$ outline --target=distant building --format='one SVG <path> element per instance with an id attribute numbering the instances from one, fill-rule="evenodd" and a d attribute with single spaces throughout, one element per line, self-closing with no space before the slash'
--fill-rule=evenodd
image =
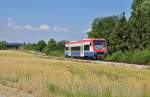
<path id="1" fill-rule="evenodd" d="M 9 49 L 16 49 L 17 50 L 21 48 L 24 44 L 20 43 L 6 43 L 6 47 Z"/>

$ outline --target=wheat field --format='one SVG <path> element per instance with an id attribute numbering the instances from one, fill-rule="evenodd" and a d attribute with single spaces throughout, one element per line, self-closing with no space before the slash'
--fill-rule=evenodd
<path id="1" fill-rule="evenodd" d="M 60 60 L 44 58 L 31 54 L 20 51 L 6 50 L 4 51 L 0 51 L 0 97 L 150 97 L 150 70 L 146 70 L 130 68 L 126 67 L 105 65 L 101 64 L 96 64 L 79 62 L 68 60 Z"/>

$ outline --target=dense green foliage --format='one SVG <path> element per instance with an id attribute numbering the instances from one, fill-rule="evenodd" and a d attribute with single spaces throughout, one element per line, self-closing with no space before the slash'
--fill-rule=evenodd
<path id="1" fill-rule="evenodd" d="M 96 38 L 104 38 L 106 39 L 108 43 L 108 47 L 111 52 L 115 52 L 119 50 L 122 50 L 124 52 L 125 50 L 129 50 L 129 44 L 131 37 L 130 39 L 130 34 L 128 30 L 129 30 L 128 27 L 128 22 L 125 16 L 125 13 L 121 14 L 123 15 L 117 16 L 111 16 L 107 17 L 97 18 L 93 21 L 92 27 L 92 31 L 90 32 L 89 33 L 89 37 Z"/>
<path id="2" fill-rule="evenodd" d="M 6 44 L 6 42 L 4 41 L 0 41 L 0 50 L 6 50 L 7 49 Z"/>
<path id="3" fill-rule="evenodd" d="M 111 60 L 118 62 L 126 62 L 130 63 L 143 64 L 148 64 L 149 66 L 150 62 L 150 58 L 149 60 L 150 56 L 150 50 L 148 49 L 144 50 L 136 50 L 132 52 L 124 52 L 124 53 L 120 51 L 119 51 L 115 53 L 111 56 L 109 56 L 105 59 L 111 61 L 113 61 Z"/>
<path id="4" fill-rule="evenodd" d="M 57 42 L 53 39 L 50 39 L 46 45 L 46 42 L 42 40 L 41 40 L 37 43 L 35 43 L 31 44 L 31 43 L 24 45 L 23 49 L 24 48 L 26 50 L 30 50 L 44 53 L 48 55 L 55 56 L 63 56 L 64 52 L 64 45 L 65 41 L 61 41 Z"/>
<path id="5" fill-rule="evenodd" d="M 122 14 L 117 16 L 113 16 L 97 18 L 93 21 L 92 27 L 92 31 L 90 32 L 89 33 L 89 37 L 100 38 L 105 38 L 108 42 L 109 48 L 112 52 L 121 51 L 125 52 L 126 51 L 131 51 L 137 49 L 144 50 L 142 49 L 149 48 L 150 46 L 150 8 L 150 1 L 148 0 L 134 0 L 132 6 L 132 13 L 130 18 L 126 20 L 125 13 Z"/>
<path id="6" fill-rule="evenodd" d="M 139 63 L 148 63 L 149 53 L 147 49 L 149 49 L 150 47 L 150 0 L 134 0 L 132 4 L 132 11 L 131 15 L 128 20 L 125 16 L 125 12 L 120 15 L 105 17 L 96 18 L 93 22 L 92 26 L 92 30 L 93 31 L 89 32 L 89 37 L 96 38 L 104 38 L 107 40 L 108 44 L 109 51 L 113 52 L 113 55 L 107 59 L 111 60 L 124 62 Z"/>

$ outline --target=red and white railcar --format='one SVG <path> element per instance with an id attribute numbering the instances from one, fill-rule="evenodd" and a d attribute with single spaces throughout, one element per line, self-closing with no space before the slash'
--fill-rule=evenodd
<path id="1" fill-rule="evenodd" d="M 89 38 L 88 39 L 84 39 L 79 41 L 74 41 L 66 42 L 65 45 L 65 56 L 72 57 L 79 57 L 94 58 L 104 58 L 107 54 L 108 50 L 107 49 L 107 43 L 105 39 Z"/>

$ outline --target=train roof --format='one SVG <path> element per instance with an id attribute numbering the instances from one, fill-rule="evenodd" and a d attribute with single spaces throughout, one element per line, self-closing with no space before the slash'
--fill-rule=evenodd
<path id="1" fill-rule="evenodd" d="M 73 44 L 78 43 L 89 42 L 95 40 L 104 40 L 105 42 L 105 39 L 101 38 L 102 39 L 98 38 L 89 38 L 87 39 L 83 39 L 79 41 L 72 41 L 64 43 L 66 44 Z"/>

